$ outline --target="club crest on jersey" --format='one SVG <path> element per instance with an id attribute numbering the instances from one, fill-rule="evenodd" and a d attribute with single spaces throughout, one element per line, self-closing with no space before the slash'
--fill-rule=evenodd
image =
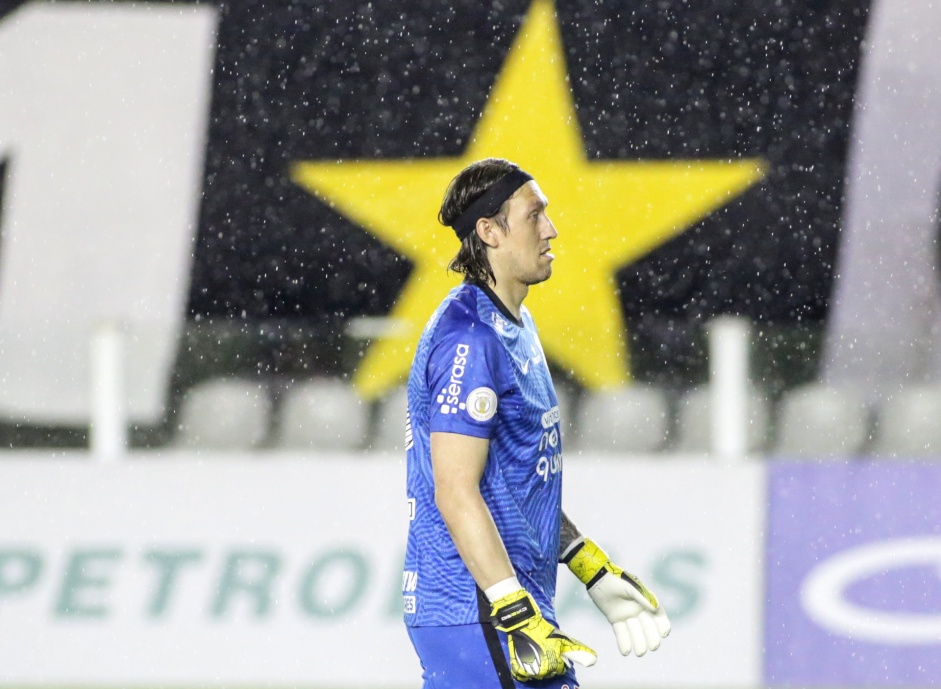
<path id="1" fill-rule="evenodd" d="M 486 421 L 490 419 L 495 415 L 497 408 L 497 397 L 495 391 L 486 387 L 479 387 L 469 393 L 466 402 L 466 409 L 472 418 L 478 421 Z"/>
<path id="2" fill-rule="evenodd" d="M 444 414 L 454 414 L 465 408 L 465 404 L 460 402 L 463 378 L 469 352 L 469 345 L 461 343 L 456 348 L 449 381 L 441 390 L 436 399 L 437 403 L 441 405 L 439 410 Z"/>

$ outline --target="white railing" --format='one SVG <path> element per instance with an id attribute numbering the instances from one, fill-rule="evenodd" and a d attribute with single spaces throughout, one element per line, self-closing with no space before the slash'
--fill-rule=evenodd
<path id="1" fill-rule="evenodd" d="M 89 441 L 90 451 L 96 460 L 105 462 L 121 460 L 126 453 L 129 445 L 128 438 L 127 400 L 125 387 L 126 377 L 126 351 L 124 330 L 118 323 L 108 322 L 101 325 L 92 335 L 89 368 L 91 379 L 91 421 L 89 431 Z"/>
<path id="2" fill-rule="evenodd" d="M 740 461 L 746 457 L 748 450 L 748 422 L 749 368 L 751 328 L 750 322 L 742 317 L 723 316 L 713 320 L 708 328 L 711 400 L 711 453 L 717 458 L 727 461 Z"/>

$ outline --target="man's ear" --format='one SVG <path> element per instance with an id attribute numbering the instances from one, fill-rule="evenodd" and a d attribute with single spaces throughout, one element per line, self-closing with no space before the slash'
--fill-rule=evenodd
<path id="1" fill-rule="evenodd" d="M 475 231 L 482 242 L 487 246 L 491 248 L 495 248 L 499 245 L 501 234 L 497 232 L 497 226 L 491 219 L 485 218 L 479 218 L 476 224 Z"/>

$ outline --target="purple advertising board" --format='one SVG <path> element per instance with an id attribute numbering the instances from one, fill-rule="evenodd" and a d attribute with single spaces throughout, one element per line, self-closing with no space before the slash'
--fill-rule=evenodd
<path id="1" fill-rule="evenodd" d="M 916 687 L 941 686 L 941 464 L 892 461 L 856 463 L 774 463 L 770 469 L 766 573 L 765 654 L 765 681 L 768 686 L 830 687 L 841 686 Z"/>

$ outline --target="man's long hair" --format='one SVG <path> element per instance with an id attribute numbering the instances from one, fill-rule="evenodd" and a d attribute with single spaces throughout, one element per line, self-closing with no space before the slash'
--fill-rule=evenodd
<path id="1" fill-rule="evenodd" d="M 450 183 L 445 194 L 438 216 L 439 222 L 447 226 L 451 226 L 463 212 L 486 192 L 489 187 L 508 173 L 519 168 L 516 164 L 501 158 L 488 158 L 473 163 L 460 172 Z M 475 229 L 465 237 L 457 254 L 448 265 L 449 270 L 464 275 L 465 281 L 495 285 L 496 280 L 487 255 L 486 246 L 481 240 Z M 492 219 L 505 232 L 509 230 L 506 213 L 508 200 L 495 208 L 486 210 L 481 216 Z"/>

